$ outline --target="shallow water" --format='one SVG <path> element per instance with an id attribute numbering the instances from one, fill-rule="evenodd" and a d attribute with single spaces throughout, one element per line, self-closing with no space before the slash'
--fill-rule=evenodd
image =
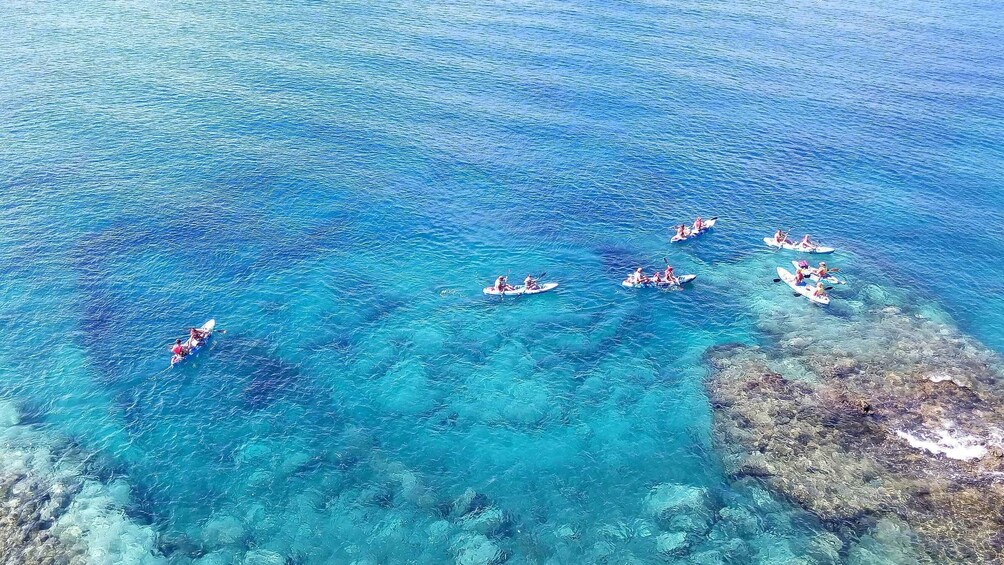
<path id="1" fill-rule="evenodd" d="M 752 513 L 754 527 L 693 542 L 697 552 L 743 541 L 736 563 L 804 555 L 820 525 L 754 488 L 727 483 L 710 444 L 702 355 L 711 344 L 762 340 L 758 318 L 773 308 L 805 309 L 813 317 L 846 316 L 867 282 L 892 287 L 996 349 L 1004 352 L 1004 227 L 1004 16 L 994 5 L 948 2 L 747 5 L 729 2 L 519 3 L 247 3 L 230 7 L 196 1 L 136 5 L 88 2 L 9 3 L 0 9 L 0 67 L 8 71 L 0 86 L 0 325 L 11 338 L 0 354 L 0 396 L 16 402 L 26 422 L 92 452 L 105 481 L 126 478 L 131 490 L 127 514 L 174 542 L 160 547 L 170 562 L 228 562 L 262 549 L 305 562 L 439 562 L 473 556 L 472 530 L 517 562 L 656 561 L 658 534 L 645 506 L 655 486 L 668 483 L 705 488 L 719 501 Z M 792 258 L 757 244 L 778 227 L 807 231 L 842 250 L 831 259 L 851 281 L 830 310 L 814 309 L 769 281 Z M 661 268 L 665 259 L 699 279 L 682 293 L 622 289 L 617 283 L 634 265 Z M 228 331 L 186 364 L 167 371 L 167 344 L 185 328 L 210 318 Z M 487 299 L 479 292 L 497 274 L 511 271 L 514 278 L 545 271 L 559 290 L 535 297 Z M 473 526 L 453 517 L 448 507 L 470 488 L 507 516 L 497 524 Z M 669 226 L 698 214 L 722 218 L 714 231 L 696 241 L 669 246 Z"/>

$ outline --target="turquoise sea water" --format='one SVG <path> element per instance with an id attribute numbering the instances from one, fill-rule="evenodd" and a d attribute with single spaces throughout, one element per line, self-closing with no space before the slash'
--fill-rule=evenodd
<path id="1" fill-rule="evenodd" d="M 0 8 L 0 328 L 8 337 L 0 354 L 0 397 L 15 402 L 28 423 L 95 454 L 83 472 L 128 482 L 125 513 L 161 539 L 150 554 L 175 563 L 230 563 L 278 555 L 298 563 L 480 562 L 483 550 L 521 563 L 654 562 L 660 559 L 648 506 L 658 485 L 685 485 L 750 513 L 752 526 L 691 541 L 696 551 L 718 551 L 731 562 L 780 562 L 802 554 L 821 527 L 805 514 L 723 477 L 711 443 L 702 354 L 715 343 L 760 341 L 757 313 L 780 300 L 820 318 L 854 314 L 849 304 L 867 283 L 893 287 L 1004 353 L 1004 12 L 992 2 L 603 2 L 367 2 L 119 3 L 5 2 Z M 831 259 L 853 282 L 822 312 L 772 285 L 773 268 L 792 258 L 763 249 L 759 239 L 779 227 L 811 233 L 842 250 Z M 617 284 L 634 265 L 661 269 L 664 258 L 699 279 L 683 292 L 630 291 Z M 183 366 L 167 371 L 169 342 L 210 317 L 228 331 Z M 527 298 L 485 299 L 479 289 L 510 270 L 514 278 L 545 271 L 559 290 Z M 697 214 L 722 218 L 714 233 L 670 247 L 668 228 Z M 468 493 L 503 516 L 488 524 L 466 524 L 451 507 Z M 107 562 L 136 562 L 123 531 L 93 532 L 118 541 Z"/>

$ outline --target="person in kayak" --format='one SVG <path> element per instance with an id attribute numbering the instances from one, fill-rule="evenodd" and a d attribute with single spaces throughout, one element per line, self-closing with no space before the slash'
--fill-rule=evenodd
<path id="1" fill-rule="evenodd" d="M 827 295 L 822 279 L 816 285 L 812 293 L 814 297 L 821 298 Z"/>
<path id="2" fill-rule="evenodd" d="M 821 261 L 816 271 L 817 276 L 821 279 L 826 278 L 829 274 L 828 268 L 825 262 Z"/>
<path id="3" fill-rule="evenodd" d="M 693 229 L 692 231 L 693 233 L 700 232 L 703 228 L 704 226 L 703 221 L 701 216 L 698 216 L 695 220 L 693 225 Z"/>
<path id="4" fill-rule="evenodd" d="M 800 285 L 804 284 L 805 275 L 802 269 L 796 269 L 794 276 L 794 281 L 796 285 Z"/>
<path id="5" fill-rule="evenodd" d="M 817 247 L 816 243 L 812 242 L 809 234 L 805 234 L 799 244 L 802 248 L 813 249 Z"/>
<path id="6" fill-rule="evenodd" d="M 179 359 L 185 355 L 186 351 L 184 347 L 180 338 L 179 337 L 171 348 L 171 351 L 174 356 Z"/>
<path id="7" fill-rule="evenodd" d="M 493 289 L 498 292 L 510 291 L 514 288 L 507 283 L 507 276 L 501 275 L 496 279 Z"/>
<path id="8" fill-rule="evenodd" d="M 534 290 L 540 287 L 537 282 L 532 276 L 533 275 L 528 274 L 524 281 L 524 287 L 528 290 Z"/>
<path id="9" fill-rule="evenodd" d="M 208 332 L 205 332 L 199 329 L 192 327 L 189 331 L 189 343 L 194 347 L 206 337 Z"/>
<path id="10" fill-rule="evenodd" d="M 779 228 L 774 235 L 774 241 L 778 246 L 782 245 L 786 243 L 792 243 L 787 237 L 787 233 L 782 232 Z"/>
<path id="11" fill-rule="evenodd" d="M 681 225 L 677 226 L 677 230 L 676 237 L 682 239 L 687 237 L 688 236 L 687 231 L 687 227 L 683 224 L 679 224 Z"/>
<path id="12" fill-rule="evenodd" d="M 657 271 L 650 278 L 650 280 L 653 284 L 658 285 L 663 284 L 661 283 L 666 282 L 663 280 L 661 272 Z"/>
<path id="13" fill-rule="evenodd" d="M 666 283 L 673 284 L 679 284 L 679 279 L 675 276 L 673 267 L 668 264 L 664 272 L 664 279 Z"/>
<path id="14" fill-rule="evenodd" d="M 648 282 L 648 278 L 644 275 L 642 267 L 638 267 L 628 278 L 628 282 L 634 284 L 644 284 Z"/>

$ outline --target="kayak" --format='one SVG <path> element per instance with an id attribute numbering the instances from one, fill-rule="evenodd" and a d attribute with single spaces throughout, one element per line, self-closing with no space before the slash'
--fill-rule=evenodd
<path id="1" fill-rule="evenodd" d="M 670 242 L 679 242 L 698 237 L 712 228 L 715 224 L 717 220 L 717 218 L 712 218 L 704 222 L 701 230 L 695 232 L 690 230 L 686 235 L 682 237 L 675 235 L 671 238 Z"/>
<path id="2" fill-rule="evenodd" d="M 212 335 L 215 325 L 215 319 L 211 319 L 204 324 L 199 330 L 202 332 L 208 332 L 204 339 L 198 341 L 194 341 L 190 338 L 183 343 L 184 346 L 189 348 L 188 354 L 183 356 L 172 355 L 171 362 L 172 367 L 177 364 L 182 362 L 190 357 L 205 345 Z"/>
<path id="3" fill-rule="evenodd" d="M 633 283 L 626 280 L 622 281 L 622 286 L 630 288 L 652 287 L 663 288 L 669 288 L 681 286 L 690 282 L 697 278 L 695 274 L 686 274 L 678 277 L 680 283 L 668 283 L 664 282 L 656 283 L 649 282 L 641 283 Z"/>
<path id="4" fill-rule="evenodd" d="M 500 292 L 493 287 L 485 287 L 482 292 L 487 295 L 492 295 L 496 296 L 501 295 L 509 296 L 518 295 L 529 295 L 542 293 L 552 290 L 558 286 L 559 283 L 551 282 L 538 285 L 537 288 L 527 290 L 523 285 L 515 286 L 512 290 L 508 290 Z"/>
<path id="5" fill-rule="evenodd" d="M 805 247 L 797 243 L 787 243 L 779 244 L 771 237 L 764 237 L 763 240 L 765 244 L 771 247 L 808 253 L 814 253 L 823 254 L 832 253 L 836 250 L 831 247 L 819 246 Z"/>
<path id="6" fill-rule="evenodd" d="M 805 283 L 796 284 L 794 274 L 781 267 L 777 267 L 777 273 L 779 278 L 786 283 L 797 293 L 805 297 L 814 303 L 826 305 L 831 301 L 828 296 L 813 296 L 813 289 L 808 287 Z"/>
<path id="7" fill-rule="evenodd" d="M 846 284 L 846 281 L 840 279 L 835 275 L 831 274 L 825 277 L 824 276 L 824 281 L 832 284 Z M 818 269 L 810 267 L 803 270 L 809 273 L 808 276 L 813 281 L 819 282 Z M 792 260 L 791 263 L 796 269 L 800 268 L 797 260 Z"/>

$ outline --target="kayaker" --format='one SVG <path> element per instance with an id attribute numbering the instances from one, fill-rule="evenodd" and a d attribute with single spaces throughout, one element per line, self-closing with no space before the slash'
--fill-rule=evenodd
<path id="1" fill-rule="evenodd" d="M 528 290 L 534 290 L 538 288 L 537 282 L 529 273 L 524 280 L 524 287 Z"/>
<path id="2" fill-rule="evenodd" d="M 787 233 L 782 232 L 779 228 L 774 235 L 774 240 L 776 244 L 780 246 L 785 243 L 791 243 L 787 238 Z"/>
<path id="3" fill-rule="evenodd" d="M 682 224 L 680 224 L 677 228 L 676 238 L 677 237 L 682 239 L 687 237 L 686 228 L 687 230 L 686 225 Z"/>
<path id="4" fill-rule="evenodd" d="M 821 279 L 827 277 L 829 272 L 826 263 L 823 261 L 821 261 L 816 271 L 817 276 Z"/>
<path id="5" fill-rule="evenodd" d="M 675 276 L 673 267 L 667 264 L 664 274 L 664 278 L 665 282 L 672 284 L 678 284 L 679 282 L 678 278 Z"/>
<path id="6" fill-rule="evenodd" d="M 642 267 L 638 267 L 633 274 L 629 277 L 630 281 L 636 284 L 643 284 L 649 281 L 647 279 L 643 273 Z"/>
<path id="7" fill-rule="evenodd" d="M 179 358 L 184 356 L 185 352 L 185 349 L 180 338 L 179 337 L 171 348 L 171 351 L 173 355 Z"/>
<path id="8" fill-rule="evenodd" d="M 189 329 L 190 335 L 190 343 L 194 346 L 199 342 L 205 338 L 207 333 L 199 329 L 193 327 Z"/>
<path id="9" fill-rule="evenodd" d="M 704 226 L 701 216 L 698 216 L 695 220 L 693 226 L 693 232 L 700 232 L 703 228 L 703 224 Z"/>
<path id="10" fill-rule="evenodd" d="M 657 271 L 650 277 L 650 281 L 654 284 L 658 285 L 662 283 L 663 281 L 662 277 L 661 272 Z"/>
<path id="11" fill-rule="evenodd" d="M 805 234 L 800 243 L 801 248 L 807 248 L 812 249 L 818 246 L 813 242 L 812 242 L 809 234 Z"/>
<path id="12" fill-rule="evenodd" d="M 804 284 L 805 275 L 801 269 L 796 269 L 794 276 L 794 280 L 796 285 Z"/>
<path id="13" fill-rule="evenodd" d="M 824 283 L 821 279 L 816 285 L 813 291 L 813 297 L 822 297 L 826 296 L 826 292 L 824 287 Z"/>
<path id="14" fill-rule="evenodd" d="M 496 280 L 494 286 L 495 291 L 499 292 L 503 292 L 508 290 L 512 290 L 512 288 L 507 282 L 507 277 L 501 274 Z"/>

